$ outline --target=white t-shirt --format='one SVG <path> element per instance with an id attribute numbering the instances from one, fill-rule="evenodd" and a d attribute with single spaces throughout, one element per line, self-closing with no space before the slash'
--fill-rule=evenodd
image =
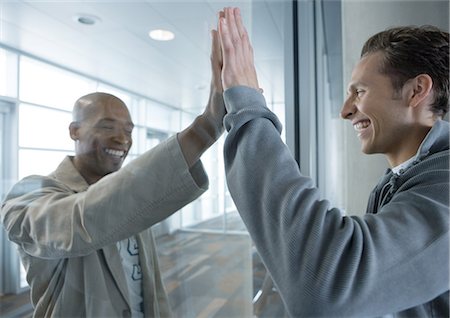
<path id="1" fill-rule="evenodd" d="M 117 245 L 122 262 L 127 282 L 131 305 L 132 317 L 144 317 L 142 290 L 142 274 L 139 259 L 139 247 L 135 236 L 130 237 L 130 238 L 117 242 Z"/>

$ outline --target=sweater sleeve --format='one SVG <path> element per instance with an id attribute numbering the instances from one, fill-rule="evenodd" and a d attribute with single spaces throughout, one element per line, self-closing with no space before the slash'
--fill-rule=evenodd
<path id="1" fill-rule="evenodd" d="M 76 192 L 59 180 L 50 177 L 36 176 L 28 177 L 17 183 L 8 194 L 2 205 L 1 218 L 10 240 L 20 245 L 26 253 L 37 257 L 53 259 L 86 255 L 93 251 L 142 231 L 161 221 L 201 195 L 208 188 L 208 180 L 200 160 L 190 171 L 185 161 L 176 138 L 172 137 L 134 160 L 118 171 L 104 177 L 85 191 Z"/>
<path id="2" fill-rule="evenodd" d="M 427 302 L 448 290 L 448 169 L 424 191 L 424 187 L 413 185 L 386 205 L 379 214 L 362 217 L 347 217 L 320 197 L 310 178 L 303 176 L 289 150 L 280 137 L 280 124 L 275 115 L 266 107 L 263 96 L 253 89 L 246 87 L 233 87 L 224 92 L 224 97 L 228 113 L 223 122 L 228 132 L 224 149 L 226 175 L 229 190 L 239 212 L 257 248 L 277 287 L 290 315 L 294 317 L 325 316 L 378 316 L 403 310 Z"/>

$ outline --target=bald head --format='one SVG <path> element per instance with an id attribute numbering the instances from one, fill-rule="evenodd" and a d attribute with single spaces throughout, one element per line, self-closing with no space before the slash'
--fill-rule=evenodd
<path id="1" fill-rule="evenodd" d="M 73 110 L 73 121 L 69 126 L 70 137 L 75 141 L 75 154 L 73 161 L 75 167 L 85 179 L 90 184 L 94 183 L 104 176 L 119 169 L 125 159 L 132 144 L 132 131 L 134 126 L 131 119 L 130 114 L 124 102 L 111 94 L 96 92 L 84 96 L 78 99 L 75 104 Z"/>
<path id="2" fill-rule="evenodd" d="M 113 95 L 106 93 L 100 92 L 96 92 L 85 95 L 81 97 L 75 102 L 72 114 L 74 122 L 82 122 L 91 117 L 99 108 L 110 107 L 118 107 L 122 106 L 125 108 L 127 108 L 124 102 L 120 99 Z"/>

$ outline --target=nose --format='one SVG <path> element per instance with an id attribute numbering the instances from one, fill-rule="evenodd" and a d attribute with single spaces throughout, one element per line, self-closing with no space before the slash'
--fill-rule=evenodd
<path id="1" fill-rule="evenodd" d="M 131 144 L 132 140 L 131 136 L 129 133 L 122 129 L 117 129 L 115 134 L 114 137 L 114 141 L 122 145 L 127 145 Z"/>
<path id="2" fill-rule="evenodd" d="M 350 97 L 345 100 L 340 113 L 341 118 L 350 120 L 353 115 L 358 111 L 354 102 L 354 99 Z"/>

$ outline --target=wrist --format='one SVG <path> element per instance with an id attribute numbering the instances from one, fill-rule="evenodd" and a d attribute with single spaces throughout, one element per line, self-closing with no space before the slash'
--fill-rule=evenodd
<path id="1" fill-rule="evenodd" d="M 181 132 L 177 134 L 177 138 L 188 166 L 191 167 L 198 161 L 203 153 L 219 138 L 221 134 L 218 130 L 217 126 L 211 118 L 203 114 L 196 118 L 192 124 Z"/>
<path id="2" fill-rule="evenodd" d="M 214 113 L 211 109 L 206 109 L 203 114 L 199 115 L 194 121 L 193 130 L 197 132 L 200 139 L 202 139 L 201 142 L 207 147 L 211 146 L 218 139 L 219 139 L 223 132 L 223 115 L 219 115 Z"/>
<path id="3" fill-rule="evenodd" d="M 210 97 L 209 95 L 208 105 L 205 109 L 202 115 L 198 116 L 204 119 L 205 123 L 202 123 L 211 127 L 207 130 L 211 133 L 211 137 L 216 140 L 220 137 L 223 131 L 223 119 L 226 113 L 226 110 L 223 97 L 223 89 L 217 89 L 211 84 Z"/>

